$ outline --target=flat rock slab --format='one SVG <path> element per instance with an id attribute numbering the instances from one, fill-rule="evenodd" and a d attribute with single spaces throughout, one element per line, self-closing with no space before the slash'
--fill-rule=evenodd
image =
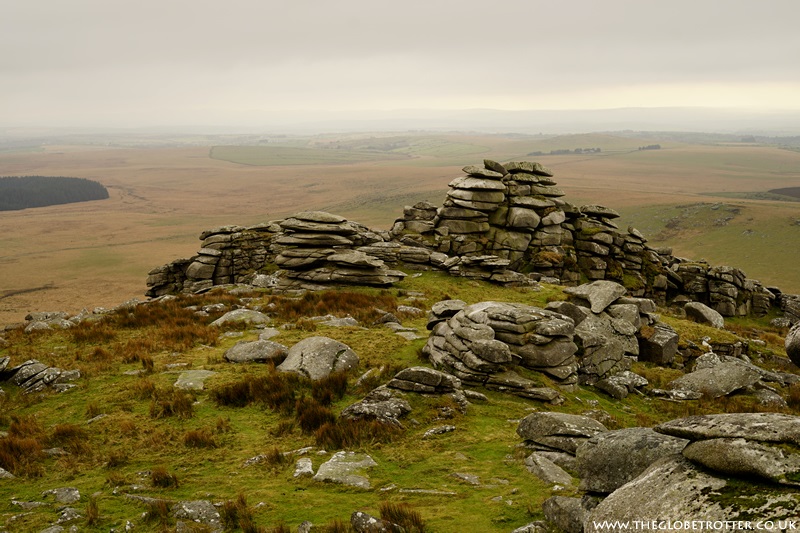
<path id="1" fill-rule="evenodd" d="M 77 488 L 67 487 L 63 487 L 46 491 L 42 493 L 42 497 L 53 496 L 58 503 L 66 504 L 70 504 L 78 502 L 81 496 L 79 491 Z"/>
<path id="2" fill-rule="evenodd" d="M 188 370 L 181 373 L 174 385 L 175 388 L 183 390 L 204 390 L 204 381 L 209 377 L 217 373 L 216 372 L 205 370 Z"/>
<path id="3" fill-rule="evenodd" d="M 606 309 L 612 303 L 627 293 L 627 289 L 621 285 L 611 281 L 602 280 L 574 287 L 568 287 L 564 289 L 564 293 L 578 297 L 589 301 L 593 313 L 600 313 Z"/>
<path id="4" fill-rule="evenodd" d="M 365 475 L 365 471 L 378 465 L 369 455 L 355 452 L 340 451 L 333 455 L 331 459 L 320 466 L 317 473 L 313 478 L 316 481 L 328 482 L 342 484 L 368 490 L 371 486 L 369 480 Z"/>
<path id="5" fill-rule="evenodd" d="M 571 475 L 540 452 L 534 452 L 525 459 L 525 466 L 528 471 L 543 481 L 550 484 L 556 485 L 571 486 L 573 479 Z"/>
<path id="6" fill-rule="evenodd" d="M 785 443 L 800 445 L 800 416 L 777 413 L 724 413 L 709 415 L 698 415 L 674 420 L 655 426 L 654 431 L 691 440 L 699 440 L 717 438 L 743 438 L 754 441 L 765 442 Z"/>

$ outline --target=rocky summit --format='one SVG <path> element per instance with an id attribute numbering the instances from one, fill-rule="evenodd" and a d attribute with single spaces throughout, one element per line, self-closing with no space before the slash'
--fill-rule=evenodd
<path id="1" fill-rule="evenodd" d="M 485 159 L 484 164 L 464 166 L 464 175 L 453 179 L 441 207 L 424 201 L 405 208 L 390 230 L 374 230 L 334 214 L 310 211 L 248 227 L 226 226 L 202 232 L 198 255 L 153 269 L 147 277 L 148 297 L 189 292 L 232 283 L 247 283 L 279 289 L 319 289 L 334 284 L 389 286 L 403 279 L 410 271 L 440 270 L 456 276 L 510 285 L 524 285 L 543 280 L 573 286 L 583 281 L 611 281 L 623 286 L 630 296 L 650 298 L 660 305 L 671 303 L 690 304 L 685 312 L 696 319 L 719 325 L 721 317 L 765 315 L 778 308 L 794 323 L 800 318 L 796 297 L 762 285 L 736 268 L 676 257 L 667 249 L 649 246 L 646 237 L 634 228 L 620 229 L 615 221 L 620 215 L 610 208 L 595 204 L 575 205 L 568 202 L 549 169 L 536 162 L 514 161 L 504 164 Z"/>
<path id="2" fill-rule="evenodd" d="M 0 334 L 0 531 L 282 531 L 574 533 L 624 531 L 741 529 L 791 531 L 800 528 L 800 304 L 800 297 L 762 286 L 737 269 L 674 257 L 670 251 L 652 247 L 635 228 L 620 229 L 614 209 L 595 204 L 570 205 L 552 170 L 532 161 L 486 161 L 453 177 L 440 207 L 423 201 L 407 207 L 389 230 L 374 230 L 331 213 L 308 211 L 249 227 L 225 226 L 202 232 L 199 253 L 152 270 L 147 280 L 149 299 L 81 313 L 32 313 Z"/>

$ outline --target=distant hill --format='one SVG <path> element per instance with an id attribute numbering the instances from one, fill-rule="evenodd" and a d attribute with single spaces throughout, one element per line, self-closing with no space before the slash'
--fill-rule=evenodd
<path id="1" fill-rule="evenodd" d="M 17 210 L 29 208 L 64 204 L 109 198 L 109 194 L 106 188 L 100 183 L 83 178 L 36 176 L 24 176 L 20 177 L 0 177 L 0 211 Z"/>

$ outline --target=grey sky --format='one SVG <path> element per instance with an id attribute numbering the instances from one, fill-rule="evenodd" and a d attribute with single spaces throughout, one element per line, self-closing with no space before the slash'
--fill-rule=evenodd
<path id="1" fill-rule="evenodd" d="M 583 1 L 499 0 L 411 0 L 388 2 L 381 0 L 89 0 L 0 0 L 0 126 L 32 125 L 65 126 L 101 125 L 236 124 L 295 111 L 397 109 L 551 109 L 689 105 L 800 109 L 800 3 L 795 0 L 587 0 Z"/>

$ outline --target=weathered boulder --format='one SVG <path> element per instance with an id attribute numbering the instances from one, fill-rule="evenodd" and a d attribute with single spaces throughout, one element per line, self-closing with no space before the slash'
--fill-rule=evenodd
<path id="1" fill-rule="evenodd" d="M 586 512 L 582 499 L 578 498 L 561 496 L 553 496 L 545 501 L 542 505 L 543 512 L 547 520 L 556 527 L 558 531 L 565 533 L 582 533 Z"/>
<path id="2" fill-rule="evenodd" d="M 405 533 L 405 529 L 391 522 L 378 518 L 372 516 L 359 510 L 351 514 L 350 522 L 352 529 L 357 533 Z"/>
<path id="3" fill-rule="evenodd" d="M 241 324 L 249 326 L 262 325 L 260 324 L 268 325 L 272 320 L 265 314 L 258 311 L 247 309 L 238 309 L 226 313 L 218 319 L 212 322 L 211 325 L 219 327 L 220 326 L 232 324 Z"/>
<path id="4" fill-rule="evenodd" d="M 743 438 L 720 438 L 694 441 L 682 451 L 684 457 L 706 468 L 729 475 L 744 477 L 755 476 L 776 483 L 800 486 L 800 448 L 783 447 L 751 441 Z"/>
<path id="5" fill-rule="evenodd" d="M 402 370 L 395 375 L 393 379 L 388 382 L 387 387 L 414 392 L 431 393 L 439 393 L 439 394 L 452 392 L 461 388 L 461 381 L 455 376 L 440 371 L 425 367 L 411 367 Z"/>
<path id="6" fill-rule="evenodd" d="M 652 464 L 660 458 L 679 453 L 690 441 L 658 433 L 648 428 L 635 427 L 600 433 L 589 439 L 578 448 L 576 454 L 578 475 L 581 479 L 580 489 L 590 492 L 610 493 L 637 477 Z"/>
<path id="7" fill-rule="evenodd" d="M 316 475 L 312 478 L 316 481 L 336 483 L 363 489 L 370 489 L 371 487 L 369 480 L 365 474 L 365 471 L 378 465 L 369 455 L 350 451 L 339 451 L 332 456 L 330 460 L 320 465 Z"/>
<path id="8" fill-rule="evenodd" d="M 757 382 L 761 376 L 759 372 L 749 366 L 737 363 L 732 362 L 722 362 L 712 367 L 702 368 L 682 376 L 669 383 L 668 387 L 673 390 L 678 390 L 696 392 L 711 398 L 717 398 L 751 386 Z"/>
<path id="9" fill-rule="evenodd" d="M 724 328 L 724 318 L 720 313 L 700 302 L 689 302 L 683 306 L 687 317 L 687 318 L 701 324 L 705 324 L 718 329 Z"/>
<path id="10" fill-rule="evenodd" d="M 621 521 L 629 524 L 627 531 L 648 532 L 659 527 L 651 525 L 654 520 L 665 528 L 667 523 L 692 523 L 736 521 L 746 517 L 768 517 L 772 520 L 796 519 L 796 511 L 800 503 L 800 492 L 780 487 L 754 484 L 749 481 L 716 477 L 696 467 L 680 454 L 659 459 L 637 478 L 613 492 L 588 514 L 584 523 L 586 533 L 599 533 L 607 530 L 602 526 L 609 521 Z"/>
<path id="11" fill-rule="evenodd" d="M 639 360 L 654 363 L 661 365 L 669 365 L 674 361 L 678 348 L 679 337 L 673 328 L 666 324 L 662 323 L 657 323 L 652 327 L 641 329 L 638 336 L 639 342 Z"/>
<path id="12" fill-rule="evenodd" d="M 345 408 L 341 413 L 342 417 L 355 420 L 363 419 L 374 420 L 402 427 L 402 424 L 399 419 L 410 413 L 412 409 L 409 403 L 396 392 L 384 386 L 380 386 L 367 394 L 364 399 Z"/>
<path id="13" fill-rule="evenodd" d="M 276 368 L 281 372 L 295 372 L 316 381 L 328 376 L 332 373 L 349 371 L 357 367 L 359 359 L 356 353 L 347 345 L 331 338 L 315 336 L 304 339 L 291 347 L 285 360 Z"/>
<path id="14" fill-rule="evenodd" d="M 574 455 L 578 447 L 588 439 L 608 429 L 603 424 L 589 417 L 557 412 L 535 412 L 521 420 L 517 428 L 517 434 L 525 440 L 548 449 L 565 451 Z"/>
<path id="15" fill-rule="evenodd" d="M 174 517 L 179 520 L 186 520 L 194 524 L 204 524 L 210 531 L 219 532 L 223 531 L 222 521 L 219 513 L 213 503 L 207 500 L 196 500 L 194 501 L 182 501 L 172 506 L 171 510 Z"/>
<path id="16" fill-rule="evenodd" d="M 258 340 L 254 341 L 241 341 L 236 344 L 225 352 L 223 356 L 227 361 L 236 363 L 257 362 L 261 363 L 272 362 L 277 365 L 283 362 L 286 358 L 288 354 L 288 348 L 285 346 L 276 342 L 267 340 Z"/>
<path id="17" fill-rule="evenodd" d="M 529 472 L 545 482 L 554 485 L 571 486 L 573 479 L 571 475 L 541 452 L 533 452 L 524 461 L 526 468 Z"/>

